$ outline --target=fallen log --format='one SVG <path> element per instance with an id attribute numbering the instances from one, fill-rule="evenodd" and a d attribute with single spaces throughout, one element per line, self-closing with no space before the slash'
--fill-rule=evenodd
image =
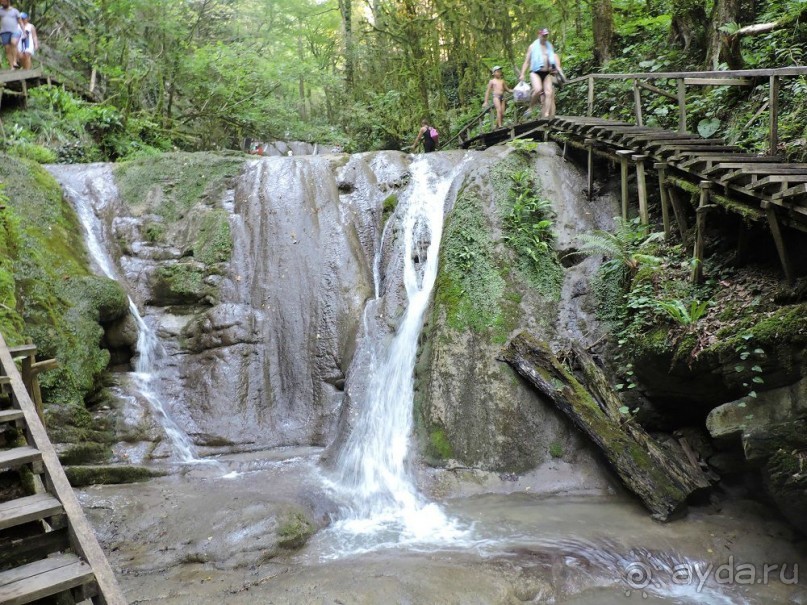
<path id="1" fill-rule="evenodd" d="M 507 362 L 558 408 L 601 449 L 609 463 L 628 489 L 637 495 L 657 520 L 665 521 L 684 508 L 687 498 L 694 493 L 709 487 L 709 483 L 700 468 L 694 467 L 682 455 L 680 460 L 664 449 L 632 419 L 621 411 L 622 405 L 617 394 L 589 355 L 579 347 L 574 351 L 587 384 L 583 384 L 561 363 L 544 342 L 524 331 L 515 336 L 504 350 L 500 359 Z"/>

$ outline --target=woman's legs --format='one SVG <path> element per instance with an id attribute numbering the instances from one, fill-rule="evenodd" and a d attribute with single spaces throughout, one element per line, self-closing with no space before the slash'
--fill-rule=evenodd
<path id="1" fill-rule="evenodd" d="M 529 107 L 528 111 L 532 110 L 534 106 L 540 102 L 540 98 L 543 93 L 543 88 L 541 79 L 536 72 L 530 72 L 530 76 L 532 88 L 532 93 Z"/>
<path id="2" fill-rule="evenodd" d="M 554 93 L 553 78 L 551 74 L 545 77 L 543 81 L 544 98 L 542 102 L 542 117 L 546 118 L 553 117 L 554 113 Z"/>

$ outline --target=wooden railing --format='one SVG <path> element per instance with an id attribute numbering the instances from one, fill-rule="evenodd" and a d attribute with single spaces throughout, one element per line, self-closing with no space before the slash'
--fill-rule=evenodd
<path id="1" fill-rule="evenodd" d="M 760 79 L 768 79 L 768 96 L 745 127 L 747 128 L 767 110 L 769 114 L 768 150 L 775 156 L 779 141 L 778 128 L 780 85 L 782 78 L 803 76 L 807 75 L 807 66 L 792 66 L 781 68 L 722 71 L 655 72 L 627 73 L 593 73 L 569 79 L 564 86 L 587 84 L 587 116 L 594 116 L 596 81 L 603 80 L 633 81 L 634 120 L 637 126 L 644 126 L 643 92 L 657 94 L 674 101 L 678 108 L 678 132 L 687 133 L 687 86 L 753 86 L 758 84 Z M 449 147 L 457 142 L 461 145 L 470 138 L 470 134 L 481 126 L 490 109 L 486 108 L 466 123 L 442 147 Z M 665 89 L 658 81 L 674 81 L 674 86 L 670 89 Z"/>
<path id="2" fill-rule="evenodd" d="M 32 344 L 10 349 L 0 334 L 0 382 L 10 395 L 13 408 L 22 413 L 17 425 L 24 430 L 28 447 L 3 451 L 8 452 L 23 450 L 27 458 L 7 456 L 5 464 L 18 466 L 33 461 L 34 474 L 41 476 L 34 481 L 41 487 L 36 491 L 43 491 L 58 500 L 66 516 L 70 550 L 82 560 L 75 564 L 91 568 L 80 578 L 76 577 L 73 584 L 67 585 L 64 577 L 60 580 L 63 584 L 48 584 L 42 573 L 31 577 L 31 582 L 37 584 L 32 588 L 15 587 L 27 579 L 19 575 L 10 577 L 15 581 L 0 582 L 0 602 L 27 603 L 32 594 L 47 596 L 75 586 L 78 590 L 86 581 L 98 588 L 87 596 L 97 605 L 125 605 L 126 601 L 109 564 L 66 476 L 54 448 L 49 439 L 37 408 L 29 393 L 25 380 L 15 364 L 14 357 L 24 357 L 23 368 L 29 378 L 28 382 L 34 382 L 36 368 L 52 367 L 52 363 L 34 362 L 33 357 L 36 349 Z M 58 514 L 63 511 L 49 510 L 48 514 Z M 54 561 L 54 558 L 45 558 L 42 563 Z M 36 562 L 27 567 L 37 566 Z M 12 596 L 5 595 L 5 591 L 9 592 Z"/>
<path id="3" fill-rule="evenodd" d="M 687 86 L 752 86 L 757 84 L 760 78 L 767 78 L 769 85 L 768 99 L 762 104 L 748 125 L 760 117 L 765 111 L 769 109 L 769 128 L 768 147 L 771 154 L 775 154 L 778 146 L 778 125 L 780 82 L 781 78 L 807 75 L 807 67 L 794 66 L 783 68 L 716 71 L 623 73 L 593 73 L 568 80 L 567 85 L 587 83 L 587 116 L 594 116 L 595 91 L 595 82 L 599 80 L 612 80 L 633 81 L 634 111 L 635 122 L 639 126 L 644 125 L 642 101 L 642 91 L 658 94 L 676 102 L 678 106 L 678 131 L 682 133 L 687 132 L 687 118 L 686 95 Z M 660 80 L 671 80 L 675 82 L 674 90 L 670 90 L 648 83 Z"/>

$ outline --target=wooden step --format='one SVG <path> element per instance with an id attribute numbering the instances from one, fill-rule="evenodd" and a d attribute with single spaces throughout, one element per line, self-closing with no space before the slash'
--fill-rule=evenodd
<path id="1" fill-rule="evenodd" d="M 0 450 L 0 469 L 11 469 L 18 468 L 28 463 L 41 461 L 41 452 L 33 447 L 26 446 L 4 450 Z"/>
<path id="2" fill-rule="evenodd" d="M 72 554 L 62 554 L 28 564 L 0 573 L 0 602 L 4 605 L 23 605 L 85 584 L 94 580 L 94 575 L 89 565 Z"/>
<path id="3" fill-rule="evenodd" d="M 24 418 L 24 414 L 21 410 L 13 409 L 7 410 L 0 410 L 0 424 L 13 422 L 20 419 Z"/>
<path id="4" fill-rule="evenodd" d="M 13 500 L 0 504 L 0 530 L 32 521 L 46 518 L 64 511 L 61 504 L 56 498 L 48 494 L 37 494 Z"/>

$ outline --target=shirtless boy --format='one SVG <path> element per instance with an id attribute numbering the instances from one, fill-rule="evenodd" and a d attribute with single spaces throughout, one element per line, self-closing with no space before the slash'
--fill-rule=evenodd
<path id="1" fill-rule="evenodd" d="M 487 107 L 490 94 L 493 93 L 493 102 L 497 112 L 496 127 L 501 128 L 503 124 L 503 118 L 505 110 L 505 103 L 504 96 L 505 92 L 510 92 L 511 90 L 502 76 L 502 68 L 496 65 L 492 70 L 493 76 L 489 82 L 485 93 L 484 106 Z"/>

